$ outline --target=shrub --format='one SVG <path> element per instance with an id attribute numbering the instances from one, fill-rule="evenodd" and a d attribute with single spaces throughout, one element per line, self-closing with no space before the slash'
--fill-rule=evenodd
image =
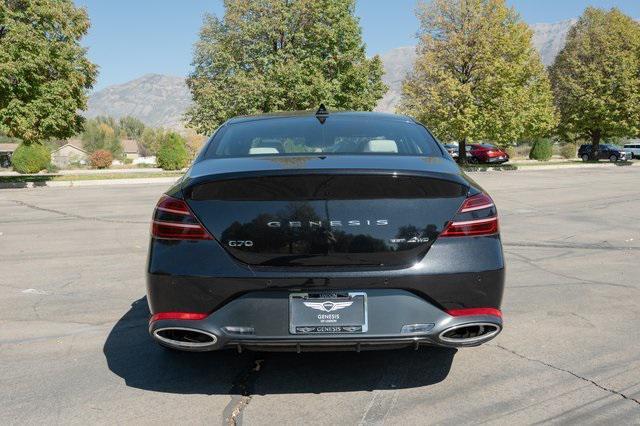
<path id="1" fill-rule="evenodd" d="M 568 143 L 563 145 L 562 145 L 560 149 L 560 154 L 563 158 L 568 159 L 576 158 L 578 149 L 576 145 L 572 143 Z"/>
<path id="2" fill-rule="evenodd" d="M 188 153 L 185 141 L 181 136 L 175 133 L 170 133 L 162 140 L 157 156 L 157 162 L 158 166 L 165 170 L 179 170 L 188 165 L 189 161 L 189 153 Z"/>
<path id="3" fill-rule="evenodd" d="M 102 169 L 108 168 L 113 162 L 113 156 L 111 152 L 107 150 L 99 149 L 101 150 L 97 150 L 91 154 L 90 161 L 91 166 L 95 168 Z"/>
<path id="4" fill-rule="evenodd" d="M 549 139 L 542 139 L 535 141 L 533 145 L 529 154 L 529 158 L 540 161 L 545 161 L 549 160 L 552 156 L 553 152 L 553 145 Z"/>
<path id="5" fill-rule="evenodd" d="M 517 151 L 515 146 L 508 146 L 505 150 L 509 157 L 510 158 L 512 159 L 517 157 Z"/>
<path id="6" fill-rule="evenodd" d="M 48 167 L 51 161 L 51 153 L 47 147 L 38 143 L 33 143 L 29 145 L 22 144 L 17 147 L 13 154 L 11 159 L 14 170 L 20 173 L 36 173 Z"/>

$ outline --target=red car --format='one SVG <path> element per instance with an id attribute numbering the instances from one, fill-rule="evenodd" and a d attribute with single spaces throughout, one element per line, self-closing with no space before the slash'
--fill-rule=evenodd
<path id="1" fill-rule="evenodd" d="M 503 150 L 491 144 L 482 143 L 480 144 L 471 144 L 466 146 L 468 162 L 472 163 L 503 163 L 509 161 L 509 155 Z"/>

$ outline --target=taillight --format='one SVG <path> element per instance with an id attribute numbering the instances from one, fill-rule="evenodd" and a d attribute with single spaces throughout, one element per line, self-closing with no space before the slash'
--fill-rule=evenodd
<path id="1" fill-rule="evenodd" d="M 196 218 L 183 200 L 177 199 L 164 194 L 158 202 L 154 212 L 151 230 L 151 234 L 154 238 L 161 239 L 184 240 L 211 240 L 213 238 Z"/>
<path id="2" fill-rule="evenodd" d="M 453 220 L 449 222 L 439 237 L 485 236 L 497 234 L 499 231 L 497 212 L 492 199 L 487 194 L 482 193 L 469 197 L 465 200 Z"/>

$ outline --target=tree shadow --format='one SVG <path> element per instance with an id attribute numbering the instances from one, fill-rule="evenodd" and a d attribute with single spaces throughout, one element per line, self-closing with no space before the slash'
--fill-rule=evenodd
<path id="1" fill-rule="evenodd" d="M 258 352 L 245 351 L 241 355 L 232 350 L 200 353 L 179 352 L 165 349 L 154 343 L 147 331 L 149 313 L 146 296 L 132 303 L 131 309 L 114 325 L 103 347 L 109 370 L 123 378 L 128 386 L 140 389 L 160 392 L 190 394 L 262 394 L 316 393 L 408 388 L 427 386 L 443 381 L 449 373 L 456 349 L 424 347 L 417 351 L 409 349 L 361 352 L 314 352 L 298 354 L 294 353 Z"/>

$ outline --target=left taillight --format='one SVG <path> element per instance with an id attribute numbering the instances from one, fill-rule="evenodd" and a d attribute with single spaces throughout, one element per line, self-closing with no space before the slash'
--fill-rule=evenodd
<path id="1" fill-rule="evenodd" d="M 493 200 L 486 193 L 480 193 L 466 198 L 453 220 L 448 223 L 440 237 L 487 236 L 499 234 L 499 227 L 497 213 Z"/>
<path id="2" fill-rule="evenodd" d="M 154 211 L 151 232 L 152 237 L 158 239 L 183 240 L 209 240 L 214 239 L 193 214 L 186 203 L 182 200 L 165 195 L 163 195 L 158 202 Z"/>

